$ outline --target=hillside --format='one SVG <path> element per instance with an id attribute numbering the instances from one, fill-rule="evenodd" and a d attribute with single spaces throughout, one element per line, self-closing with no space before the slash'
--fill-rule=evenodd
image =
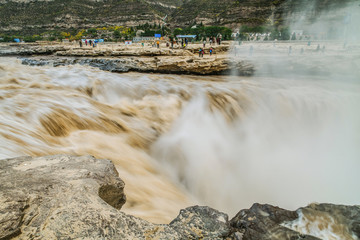
<path id="1" fill-rule="evenodd" d="M 190 26 L 197 22 L 206 25 L 220 25 L 235 28 L 245 24 L 250 26 L 267 25 L 282 25 L 289 19 L 294 21 L 301 18 L 306 22 L 312 22 L 322 12 L 335 8 L 340 9 L 353 0 L 338 1 L 334 0 L 237 0 L 113 0 L 0 0 L 0 33 L 11 33 L 36 34 L 51 30 L 74 30 L 105 26 L 136 26 L 140 24 L 159 24 L 164 16 L 168 14 L 167 23 L 172 27 L 179 27 Z"/>
<path id="2" fill-rule="evenodd" d="M 172 19 L 174 23 L 181 26 L 182 25 L 192 24 L 194 22 L 201 22 L 204 24 L 229 25 L 247 24 L 254 25 L 263 24 L 272 13 L 274 6 L 271 1 L 263 0 L 224 0 L 220 1 L 214 0 L 190 0 L 186 2 L 179 8 L 171 14 Z"/>
<path id="3" fill-rule="evenodd" d="M 224 0 L 220 1 L 216 0 L 187 0 L 184 4 L 171 14 L 171 18 L 173 23 L 179 26 L 186 25 L 190 25 L 194 22 L 213 25 L 225 25 L 231 27 L 235 27 L 244 24 L 252 26 L 255 26 L 267 24 L 282 24 L 285 20 L 290 21 L 299 21 L 298 17 L 305 15 L 305 20 L 310 23 L 323 13 L 334 9 L 341 9 L 351 2 L 357 2 L 353 0 L 345 0 L 341 1 L 333 0 Z"/>
<path id="4" fill-rule="evenodd" d="M 122 26 L 133 26 L 150 22 L 156 22 L 167 14 L 174 10 L 182 1 L 174 1 L 164 0 L 160 1 L 140 0 L 63 0 L 41 1 L 31 1 L 27 0 L 17 1 L 13 0 L 7 1 L 0 1 L 0 18 L 1 26 L 0 31 L 9 32 L 19 31 L 26 34 L 31 33 L 39 33 L 47 30 L 60 29 L 77 29 L 101 26 L 117 25 Z"/>

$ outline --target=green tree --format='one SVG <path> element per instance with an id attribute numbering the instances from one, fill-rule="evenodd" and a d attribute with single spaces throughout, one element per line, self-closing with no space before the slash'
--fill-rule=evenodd
<path id="1" fill-rule="evenodd" d="M 61 39 L 68 38 L 69 38 L 71 34 L 68 32 L 60 32 L 60 37 Z"/>
<path id="2" fill-rule="evenodd" d="M 280 33 L 277 29 L 273 29 L 271 32 L 270 36 L 271 40 L 280 39 Z"/>
<path id="3" fill-rule="evenodd" d="M 121 37 L 120 31 L 119 30 L 115 30 L 113 33 L 113 38 L 118 39 Z"/>
<path id="4" fill-rule="evenodd" d="M 174 33 L 175 37 L 176 35 L 180 35 L 184 34 L 184 32 L 182 28 L 178 28 L 174 29 L 173 35 Z"/>
<path id="5" fill-rule="evenodd" d="M 97 37 L 98 33 L 97 35 L 97 31 L 96 28 L 89 28 L 88 30 L 87 28 L 87 33 L 91 35 L 93 37 Z"/>
<path id="6" fill-rule="evenodd" d="M 145 31 L 145 32 L 140 35 L 144 36 L 154 36 L 155 32 L 154 30 L 148 30 L 150 29 L 146 30 Z"/>
<path id="7" fill-rule="evenodd" d="M 41 36 L 37 35 L 32 35 L 34 36 L 24 36 L 23 40 L 26 42 L 35 42 L 41 40 L 42 40 Z"/>
<path id="8" fill-rule="evenodd" d="M 290 40 L 290 32 L 289 27 L 284 27 L 280 30 L 281 34 L 281 39 L 284 40 Z"/>

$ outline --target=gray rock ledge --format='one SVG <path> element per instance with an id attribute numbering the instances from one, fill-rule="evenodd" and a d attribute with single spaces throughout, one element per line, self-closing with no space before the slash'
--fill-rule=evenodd
<path id="1" fill-rule="evenodd" d="M 180 74 L 209 75 L 227 75 L 234 74 L 244 76 L 250 76 L 254 74 L 255 70 L 254 65 L 250 62 L 238 60 L 237 61 L 233 61 L 227 58 L 201 59 L 194 57 L 173 57 L 157 57 L 151 58 L 137 57 L 115 58 L 95 58 L 73 57 L 51 57 L 43 57 L 21 58 L 22 64 L 32 66 L 39 66 L 50 65 L 55 67 L 79 64 L 98 68 L 101 70 L 120 73 L 132 71 L 136 72 L 151 73 Z"/>

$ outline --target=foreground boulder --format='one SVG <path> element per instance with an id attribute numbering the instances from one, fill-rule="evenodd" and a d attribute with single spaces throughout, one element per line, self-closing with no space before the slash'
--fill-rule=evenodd
<path id="1" fill-rule="evenodd" d="M 125 202 L 125 196 L 123 192 L 124 184 L 119 177 L 113 164 L 108 160 L 100 160 L 90 157 L 50 156 L 37 158 L 23 157 L 0 161 L 0 223 L 0 239 L 21 234 L 21 238 L 56 238 L 61 236 L 78 237 L 85 233 L 96 236 L 100 236 L 106 232 L 106 227 L 101 226 L 105 222 L 99 221 L 103 215 L 111 216 L 111 211 L 115 215 Z M 98 212 L 99 208 L 109 212 Z M 95 219 L 100 223 L 92 224 Z"/>
<path id="2" fill-rule="evenodd" d="M 108 160 L 102 160 L 89 156 L 78 157 L 63 155 L 36 158 L 24 157 L 0 160 L 0 239 L 10 239 L 16 237 L 20 239 L 197 239 L 201 238 L 216 239 L 221 239 L 230 233 L 227 215 L 207 207 L 194 207 L 182 210 L 178 218 L 168 225 L 157 225 L 129 215 L 119 211 L 125 202 L 124 183 L 119 177 L 114 165 Z"/>
<path id="3" fill-rule="evenodd" d="M 283 209 L 266 204 L 255 204 L 249 209 L 242 210 L 229 222 L 232 227 L 243 233 L 243 240 L 257 239 L 268 240 L 279 240 L 283 239 L 290 240 L 302 239 L 306 240 L 333 239 L 340 239 L 355 240 L 360 238 L 360 206 L 349 206 L 329 204 L 311 204 L 305 208 L 300 208 L 296 211 L 291 211 Z"/>
<path id="4" fill-rule="evenodd" d="M 179 215 L 169 224 L 153 224 L 141 219 L 125 214 L 119 210 L 125 202 L 124 183 L 119 177 L 114 165 L 108 160 L 102 160 L 89 156 L 78 157 L 65 155 L 58 155 L 37 158 L 23 157 L 0 160 L 0 240 L 7 239 L 217 239 L 256 240 L 260 239 L 279 240 L 306 239 L 310 240 L 325 239 L 360 239 L 360 206 L 346 206 L 327 204 L 313 204 L 295 211 L 290 211 L 269 205 L 254 204 L 250 209 L 241 210 L 232 220 L 228 221 L 228 215 L 208 207 L 195 206 L 181 210 Z"/>
<path id="5" fill-rule="evenodd" d="M 265 239 L 295 239 L 318 240 L 318 238 L 311 236 L 305 235 L 285 227 L 280 224 L 287 222 L 295 221 L 299 217 L 297 212 L 283 209 L 269 205 L 254 204 L 250 209 L 242 210 L 231 220 L 231 225 L 235 228 L 243 231 L 244 233 L 243 239 Z"/>

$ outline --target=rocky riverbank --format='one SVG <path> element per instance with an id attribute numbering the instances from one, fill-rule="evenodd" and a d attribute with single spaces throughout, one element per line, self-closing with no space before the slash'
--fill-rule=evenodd
<path id="1" fill-rule="evenodd" d="M 55 67 L 76 64 L 86 65 L 113 72 L 127 72 L 131 71 L 138 72 L 179 74 L 212 75 L 222 75 L 261 76 L 322 76 L 355 80 L 354 75 L 359 75 L 359 52 L 359 44 L 353 44 L 344 49 L 342 42 L 319 42 L 310 46 L 305 42 L 298 42 L 283 42 L 279 43 L 265 42 L 245 42 L 240 45 L 234 43 L 226 42 L 222 45 L 213 46 L 214 54 L 210 57 L 208 44 L 206 48 L 204 57 L 198 57 L 198 50 L 203 44 L 190 44 L 186 49 L 182 49 L 175 45 L 173 50 L 162 43 L 160 49 L 147 44 L 143 47 L 139 44 L 130 45 L 110 44 L 100 46 L 93 48 L 88 46 L 81 48 L 76 45 L 70 44 L 66 45 L 62 44 L 51 45 L 47 44 L 0 44 L 0 56 L 15 56 L 20 58 L 23 64 L 34 66 L 50 65 Z M 323 50 L 317 50 L 321 44 Z M 339 62 L 339 54 L 343 56 Z"/>
<path id="2" fill-rule="evenodd" d="M 214 51 L 214 55 L 209 55 L 209 46 L 205 48 L 205 57 L 201 58 L 196 55 L 201 44 L 191 44 L 185 49 L 181 49 L 177 45 L 172 49 L 168 47 L 155 48 L 147 45 L 143 47 L 140 45 L 129 46 L 119 45 L 105 45 L 94 48 L 90 47 L 80 47 L 72 45 L 35 45 L 13 44 L 0 50 L 0 56 L 18 56 L 22 58 L 22 63 L 28 65 L 36 66 L 51 65 L 55 67 L 60 66 L 76 64 L 87 65 L 111 72 L 126 72 L 130 71 L 160 73 L 187 74 L 213 75 L 218 74 L 235 74 L 247 76 L 253 75 L 255 70 L 253 64 L 248 61 L 238 60 L 234 61 L 225 54 L 229 49 L 229 45 L 213 46 Z"/>
<path id="3" fill-rule="evenodd" d="M 137 72 L 160 73 L 183 74 L 217 75 L 215 74 L 228 74 L 235 73 L 239 75 L 248 76 L 252 75 L 254 72 L 254 67 L 251 63 L 244 61 L 230 61 L 226 58 L 223 57 L 219 58 L 205 59 L 193 57 L 171 58 L 173 57 L 159 57 L 147 58 L 141 57 L 113 58 L 95 58 L 79 57 L 75 58 L 73 57 L 69 58 L 63 57 L 52 57 L 48 58 L 22 58 L 22 64 L 36 66 L 50 65 L 55 67 L 60 66 L 79 64 L 82 65 L 88 65 L 92 67 L 96 67 L 102 70 L 113 72 L 126 72 L 133 71 Z"/>
<path id="4" fill-rule="evenodd" d="M 312 240 L 326 238 L 326 233 L 331 234 L 333 238 L 326 239 L 358 239 L 360 235 L 360 206 L 346 206 L 327 204 L 313 204 L 295 211 L 290 211 L 269 205 L 254 204 L 250 209 L 241 210 L 235 217 L 229 220 L 228 215 L 208 207 L 194 206 L 181 210 L 178 216 L 168 224 L 154 224 L 126 214 L 120 210 L 126 199 L 124 192 L 124 185 L 111 161 L 96 159 L 90 156 L 77 157 L 66 155 L 58 155 L 37 158 L 25 157 L 0 160 L 0 239 L 155 239 L 274 239 L 307 239 Z"/>
<path id="5" fill-rule="evenodd" d="M 46 43 L 33 44 L 29 43 L 14 43 L 10 44 L 0 44 L 0 56 L 26 56 L 49 55 L 73 57 L 97 57 L 102 56 L 109 57 L 132 56 L 192 56 L 197 53 L 202 44 L 190 44 L 185 48 L 181 48 L 180 45 L 175 44 L 172 48 L 163 43 L 160 46 L 160 48 L 153 47 L 150 43 L 147 43 L 143 46 L 139 44 L 128 45 L 111 43 L 111 44 L 96 45 L 96 47 L 86 46 L 80 47 L 76 44 Z M 226 43 L 222 45 L 215 45 L 211 46 L 208 44 L 205 49 L 205 53 L 209 53 L 210 46 L 216 54 L 221 54 L 227 52 L 229 49 L 229 43 Z"/>

